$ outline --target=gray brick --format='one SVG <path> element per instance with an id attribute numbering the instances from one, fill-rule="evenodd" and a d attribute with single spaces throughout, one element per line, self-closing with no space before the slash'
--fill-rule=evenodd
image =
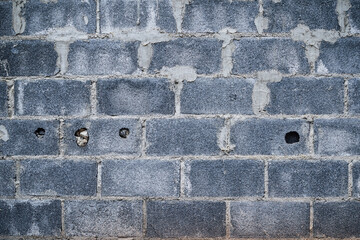
<path id="1" fill-rule="evenodd" d="M 15 96 L 15 115 L 30 115 L 34 116 L 53 115 L 82 116 L 90 114 L 90 81 L 60 80 L 20 80 L 15 82 L 15 88 L 14 92 Z"/>
<path id="2" fill-rule="evenodd" d="M 109 119 L 87 120 L 74 119 L 65 121 L 64 138 L 65 154 L 72 155 L 92 155 L 115 154 L 134 154 L 139 153 L 140 149 L 141 126 L 139 121 L 135 119 L 122 120 L 120 119 Z M 78 130 L 86 127 L 89 136 L 88 145 L 81 147 L 77 145 L 75 134 Z M 119 133 L 121 128 L 127 128 L 129 131 L 129 135 L 125 138 L 120 137 Z"/>
<path id="3" fill-rule="evenodd" d="M 274 197 L 344 197 L 347 195 L 348 181 L 348 167 L 346 161 L 319 161 L 313 162 L 301 160 L 297 160 L 295 161 L 273 161 L 269 162 L 269 196 Z"/>
<path id="4" fill-rule="evenodd" d="M 132 74 L 137 68 L 137 51 L 139 44 L 138 42 L 129 42 L 115 41 L 103 39 L 94 39 L 87 41 L 77 41 L 71 44 L 70 45 L 68 60 L 69 63 L 68 74 L 73 75 L 93 75 L 116 74 Z"/>
<path id="5" fill-rule="evenodd" d="M 314 237 L 328 237 L 343 238 L 360 237 L 360 202 L 354 201 L 348 202 L 325 202 L 323 203 L 319 202 L 314 204 Z"/>
<path id="6" fill-rule="evenodd" d="M 358 197 L 360 197 L 360 162 L 357 162 L 353 163 L 352 169 L 353 185 L 353 196 Z"/>
<path id="7" fill-rule="evenodd" d="M 7 97 L 7 92 L 8 94 L 7 87 L 7 83 L 4 81 L 0 81 L 0 117 L 4 117 L 8 116 Z"/>
<path id="8" fill-rule="evenodd" d="M 351 31 L 354 33 L 360 33 L 360 1 L 356 0 L 350 0 L 351 4 L 351 8 L 348 11 L 348 13 L 349 23 L 351 27 Z"/>
<path id="9" fill-rule="evenodd" d="M 166 42 L 162 42 L 153 44 L 153 57 L 149 69 L 152 73 L 160 71 L 164 67 L 174 67 L 178 65 L 186 66 L 190 66 L 195 68 L 198 74 L 206 74 L 215 73 L 220 70 L 221 58 L 221 51 L 222 45 L 221 41 L 214 39 L 207 39 L 201 38 L 197 39 L 189 38 L 181 38 L 172 41 Z"/>
<path id="10" fill-rule="evenodd" d="M 230 204 L 231 226 L 231 237 L 264 238 L 277 238 L 308 237 L 309 235 L 310 207 L 308 203 L 298 202 L 233 202 Z"/>
<path id="11" fill-rule="evenodd" d="M 348 99 L 349 108 L 348 106 L 349 113 L 354 114 L 360 114 L 360 78 L 356 78 L 358 79 L 350 79 L 349 81 L 348 88 L 349 90 L 348 95 L 349 101 Z"/>
<path id="12" fill-rule="evenodd" d="M 147 203 L 147 227 L 146 236 L 149 237 L 161 238 L 192 237 L 200 238 L 207 237 L 225 237 L 225 202 L 188 201 L 151 201 Z"/>
<path id="13" fill-rule="evenodd" d="M 344 80 L 341 78 L 320 78 L 318 79 L 305 77 L 300 77 L 296 78 L 284 78 L 279 82 L 268 83 L 267 85 L 270 90 L 270 103 L 266 106 L 266 111 L 271 114 L 335 114 L 343 113 L 344 109 Z"/>
<path id="14" fill-rule="evenodd" d="M 41 160 L 27 160 L 21 161 L 21 174 L 20 176 L 21 180 L 20 185 L 21 193 L 25 195 L 44 195 L 48 196 L 75 195 L 81 195 L 92 196 L 96 194 L 97 176 L 97 165 L 95 161 L 91 161 L 47 160 L 39 159 Z"/>
<path id="15" fill-rule="evenodd" d="M 264 192 L 264 165 L 262 161 L 250 160 L 195 160 L 186 162 L 185 177 L 186 181 L 185 184 L 185 192 L 186 196 L 193 197 L 205 196 L 206 197 L 229 197 L 252 196 L 263 196 Z"/>
<path id="16" fill-rule="evenodd" d="M 56 68 L 57 54 L 54 49 L 54 43 L 44 41 L 40 40 L 23 40 L 21 41 L 0 41 L 0 76 L 39 76 L 37 75 L 47 76 L 54 75 Z"/>
<path id="17" fill-rule="evenodd" d="M 2 133 L 0 140 L 0 154 L 3 155 L 55 155 L 59 154 L 59 134 L 58 136 L 59 123 L 58 121 L 40 120 L 0 120 L 0 129 Z"/>
<path id="18" fill-rule="evenodd" d="M 347 38 L 342 38 L 338 40 L 334 44 L 327 42 L 322 41 L 320 48 L 320 55 L 316 64 L 317 71 L 321 73 L 334 73 L 353 74 L 360 73 L 360 38 L 352 37 Z"/>
<path id="19" fill-rule="evenodd" d="M 223 124 L 223 120 L 219 119 L 156 119 L 147 121 L 147 134 L 146 132 L 148 146 L 147 147 L 147 153 L 150 155 L 216 155 L 220 153 L 220 150 L 217 144 L 217 134 Z"/>
<path id="20" fill-rule="evenodd" d="M 11 236 L 9 235 L 36 236 L 59 236 L 61 232 L 61 202 L 58 200 L 46 200 L 42 201 L 32 200 L 0 200 L 0 207 L 2 214 L 0 214 L 0 235 L 4 235 Z"/>
<path id="21" fill-rule="evenodd" d="M 97 201 L 85 200 L 83 201 L 65 201 L 65 231 L 68 236 L 93 236 L 140 237 L 142 234 L 142 201 Z"/>
<path id="22" fill-rule="evenodd" d="M 68 0 L 49 1 L 45 4 L 43 0 L 32 0 L 26 2 L 24 7 L 25 29 L 23 34 L 29 35 L 30 34 L 42 34 L 48 30 L 65 27 L 70 25 L 75 27 L 79 31 L 90 33 L 95 33 L 96 29 L 96 2 L 93 0 L 86 1 Z"/>
<path id="23" fill-rule="evenodd" d="M 0 36 L 13 35 L 12 28 L 12 1 L 0 1 L 0 14 L 1 18 L 0 25 Z"/>
<path id="24" fill-rule="evenodd" d="M 98 112 L 108 115 L 130 115 L 153 114 L 173 114 L 175 110 L 175 99 L 174 92 L 170 90 L 170 84 L 167 79 L 146 78 L 148 79 L 110 79 L 98 80 L 97 86 Z"/>
<path id="25" fill-rule="evenodd" d="M 298 24 L 305 24 L 311 29 L 325 29 L 329 30 L 332 29 L 339 30 L 339 28 L 336 11 L 337 0 L 315 0 L 317 1 L 309 0 L 292 0 L 280 1 L 264 0 L 264 17 L 269 18 L 269 24 L 267 32 L 288 32 L 297 27 Z"/>
<path id="26" fill-rule="evenodd" d="M 103 161 L 102 174 L 102 196 L 133 196 L 156 197 L 160 197 L 171 196 L 175 197 L 179 196 L 180 182 L 180 164 L 178 161 L 156 160 L 111 160 L 107 161 Z"/>
<path id="27" fill-rule="evenodd" d="M 221 79 L 217 78 L 213 79 L 199 78 L 194 82 L 185 82 L 181 94 L 181 112 L 187 114 L 253 114 L 252 105 L 252 92 L 254 83 L 254 79 Z"/>
<path id="28" fill-rule="evenodd" d="M 231 1 L 194 0 L 190 4 L 186 5 L 184 17 L 182 25 L 183 30 L 190 32 L 218 32 L 222 29 L 227 28 L 231 28 L 237 30 L 237 32 L 257 32 L 254 22 L 255 18 L 258 14 L 258 5 L 256 1 L 251 1 L 247 2 L 241 1 Z"/>
<path id="29" fill-rule="evenodd" d="M 231 143 L 236 145 L 232 153 L 246 155 L 254 155 L 258 154 L 263 155 L 296 155 L 309 153 L 308 145 L 309 125 L 305 120 L 287 119 L 249 119 L 247 120 L 239 121 L 233 124 L 231 128 L 230 139 L 231 137 Z M 286 143 L 285 135 L 290 132 L 297 132 L 300 137 L 299 141 L 291 144 Z"/>
<path id="30" fill-rule="evenodd" d="M 234 64 L 233 69 L 233 73 L 238 74 L 254 73 L 258 71 L 277 70 L 282 73 L 309 73 L 310 68 L 305 54 L 305 45 L 300 42 L 295 42 L 290 39 L 270 38 L 264 38 L 260 39 L 254 38 L 242 38 L 242 39 L 234 41 L 236 48 L 233 54 L 233 60 Z"/>
<path id="31" fill-rule="evenodd" d="M 323 155 L 342 155 L 340 156 L 359 155 L 360 153 L 360 119 L 318 119 L 314 121 L 315 143 L 314 141 L 315 149 L 315 153 Z"/>
<path id="32" fill-rule="evenodd" d="M 14 161 L 6 160 L 1 160 L 0 163 L 0 196 L 15 196 L 15 163 Z"/>

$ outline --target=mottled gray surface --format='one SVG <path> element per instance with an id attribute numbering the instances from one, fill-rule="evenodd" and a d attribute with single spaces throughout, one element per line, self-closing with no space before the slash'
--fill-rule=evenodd
<path id="1" fill-rule="evenodd" d="M 1 211 L 0 218 L 0 235 L 10 236 L 11 235 L 34 236 L 59 236 L 61 232 L 61 205 L 60 200 L 0 200 L 0 207 Z"/>
<path id="2" fill-rule="evenodd" d="M 315 153 L 323 155 L 337 155 L 341 156 L 360 155 L 360 119 L 316 119 L 314 123 L 315 139 L 314 146 L 315 144 Z"/>
<path id="3" fill-rule="evenodd" d="M 202 196 L 207 197 L 229 197 L 252 196 L 263 196 L 264 192 L 264 164 L 262 161 L 250 160 L 194 160 L 192 161 L 187 161 L 185 171 L 185 194 L 189 197 L 198 197 Z"/>
<path id="4" fill-rule="evenodd" d="M 50 160 L 38 159 L 36 160 L 27 160 L 21 161 L 21 176 L 20 174 L 21 181 L 20 185 L 21 193 L 25 195 L 50 195 L 54 196 L 71 195 L 80 195 L 93 196 L 96 194 L 97 176 L 97 165 L 95 161 Z"/>
<path id="5" fill-rule="evenodd" d="M 0 161 L 0 196 L 15 196 L 15 162 L 10 160 L 4 160 Z"/>
<path id="6" fill-rule="evenodd" d="M 8 108 L 7 99 L 8 99 L 7 92 L 8 94 L 7 87 L 7 83 L 4 81 L 0 81 L 0 117 L 4 117 L 8 116 Z"/>
<path id="7" fill-rule="evenodd" d="M 344 110 L 344 79 L 340 78 L 317 78 L 319 79 L 304 77 L 300 77 L 298 78 L 284 78 L 279 82 L 268 83 L 267 85 L 270 90 L 270 102 L 265 109 L 269 114 L 287 114 L 291 115 L 300 114 L 341 114 Z"/>
<path id="8" fill-rule="evenodd" d="M 354 33 L 360 33 L 360 1 L 358 0 L 350 0 L 351 6 L 352 7 L 348 10 L 349 22 L 351 27 L 351 31 Z"/>
<path id="9" fill-rule="evenodd" d="M 147 203 L 147 226 L 146 237 L 163 238 L 190 237 L 195 237 L 199 238 L 206 237 L 225 237 L 225 202 L 188 201 L 151 201 Z"/>
<path id="10" fill-rule="evenodd" d="M 348 89 L 349 89 L 348 96 L 349 100 L 348 101 L 349 106 L 348 109 L 350 114 L 356 114 L 356 115 L 360 114 L 360 78 L 356 78 L 358 79 L 351 79 L 349 80 Z"/>
<path id="11" fill-rule="evenodd" d="M 231 237 L 246 238 L 291 238 L 308 237 L 309 235 L 310 209 L 309 203 L 299 202 L 230 202 L 231 226 Z"/>
<path id="12" fill-rule="evenodd" d="M 360 202 L 356 201 L 349 201 L 347 202 L 316 202 L 314 205 L 314 237 L 328 237 L 343 238 L 360 237 Z"/>
<path id="13" fill-rule="evenodd" d="M 41 40 L 23 40 L 21 41 L 0 41 L 0 61 L 2 61 L 2 64 L 0 64 L 0 76 L 47 76 L 54 75 L 56 71 L 56 66 L 57 54 L 54 49 L 54 43 Z"/>
<path id="14" fill-rule="evenodd" d="M 180 38 L 178 39 L 166 42 L 162 42 L 153 44 L 153 55 L 149 70 L 151 73 L 160 71 L 164 67 L 174 67 L 178 65 L 185 66 L 190 66 L 195 68 L 198 74 L 206 74 L 215 73 L 220 70 L 221 60 L 221 52 L 222 42 L 216 39 L 194 38 Z"/>
<path id="15" fill-rule="evenodd" d="M 118 119 L 103 119 L 93 120 L 76 119 L 72 120 L 65 120 L 64 137 L 65 153 L 71 155 L 92 155 L 115 154 L 137 154 L 140 150 L 140 145 L 141 129 L 140 122 L 136 119 L 130 119 L 126 120 Z M 89 140 L 87 145 L 83 147 L 78 146 L 76 142 L 75 132 L 82 128 L 86 128 L 89 136 Z M 127 138 L 123 138 L 119 136 L 119 130 L 123 128 L 127 128 L 131 131 Z"/>
<path id="16" fill-rule="evenodd" d="M 152 155 L 216 155 L 220 153 L 220 150 L 217 144 L 217 134 L 220 130 L 223 124 L 223 120 L 219 119 L 156 119 L 147 121 L 147 154 Z"/>
<path id="17" fill-rule="evenodd" d="M 4 138 L 0 138 L 0 155 L 55 155 L 59 154 L 59 135 L 58 131 L 59 127 L 59 122 L 55 120 L 52 121 L 48 120 L 0 120 L 0 126 L 3 126 L 1 130 L 3 136 L 8 135 L 8 140 L 4 142 Z M 39 128 L 45 129 L 45 134 L 38 137 L 34 132 Z M 7 133 L 4 133 L 4 127 Z"/>
<path id="18" fill-rule="evenodd" d="M 353 187 L 353 196 L 356 197 L 360 197 L 360 162 L 355 162 L 352 167 Z"/>
<path id="19" fill-rule="evenodd" d="M 252 79 L 221 79 L 217 78 L 213 79 L 205 78 L 198 78 L 193 82 L 185 82 L 181 94 L 181 112 L 187 114 L 253 114 L 252 105 L 252 95 L 254 80 Z"/>
<path id="20" fill-rule="evenodd" d="M 0 36 L 2 36 L 13 35 L 12 28 L 12 1 L 0 1 L 0 14 L 1 18 L 0 25 Z"/>
<path id="21" fill-rule="evenodd" d="M 348 164 L 344 161 L 329 161 L 331 160 L 313 162 L 301 160 L 295 161 L 273 161 L 269 162 L 269 196 L 274 197 L 344 197 L 347 195 L 348 183 Z"/>
<path id="22" fill-rule="evenodd" d="M 108 79 L 98 80 L 97 85 L 98 112 L 107 115 L 130 115 L 153 114 L 173 114 L 175 110 L 175 99 L 174 92 L 170 90 L 170 84 L 168 79 L 158 78 L 146 78 L 142 79 Z"/>
<path id="23" fill-rule="evenodd" d="M 68 59 L 69 67 L 67 73 L 71 75 L 96 75 L 119 74 L 132 74 L 137 68 L 137 51 L 139 44 L 138 42 L 131 42 L 115 41 L 103 39 L 92 39 L 87 41 L 77 41 L 71 44 Z"/>
<path id="24" fill-rule="evenodd" d="M 23 80 L 15 81 L 15 87 L 14 91 L 15 99 L 15 115 L 29 115 L 36 116 L 53 115 L 84 116 L 90 114 L 90 81 L 64 80 L 57 80 Z"/>
<path id="25" fill-rule="evenodd" d="M 360 38 L 352 37 L 344 38 L 338 39 L 336 43 L 322 42 L 320 48 L 320 55 L 316 63 L 316 68 L 318 72 L 336 73 L 345 74 L 353 74 L 360 73 Z"/>
<path id="26" fill-rule="evenodd" d="M 337 1 L 333 0 L 286 0 L 282 1 L 264 0 L 264 17 L 269 18 L 269 26 L 266 32 L 288 32 L 297 27 L 298 24 L 302 24 L 306 25 L 311 29 L 325 29 L 330 30 L 332 29 L 339 30 L 339 28 L 336 10 Z"/>
<path id="27" fill-rule="evenodd" d="M 94 236 L 138 237 L 142 236 L 142 201 L 112 201 L 81 200 L 77 201 L 65 201 L 65 227 L 66 235 L 71 236 L 89 236 L 96 237 Z"/>
<path id="28" fill-rule="evenodd" d="M 185 32 L 218 32 L 225 28 L 230 28 L 234 29 L 238 32 L 257 32 L 257 30 L 254 22 L 255 18 L 258 14 L 258 3 L 255 1 L 243 2 L 245 1 L 224 1 L 202 0 L 193 0 L 191 3 L 185 6 L 185 12 L 182 27 Z"/>
<path id="29" fill-rule="evenodd" d="M 231 144 L 235 145 L 234 151 L 231 153 L 245 155 L 254 155 L 258 154 L 265 155 L 292 155 L 307 154 L 309 153 L 308 144 L 309 124 L 305 120 L 289 119 L 247 119 L 249 120 L 238 121 L 233 124 L 231 128 L 230 139 L 231 137 Z M 285 138 L 286 133 L 290 132 L 295 131 L 299 134 L 300 138 L 299 142 L 291 144 L 286 143 Z"/>
<path id="30" fill-rule="evenodd" d="M 234 64 L 232 72 L 236 74 L 240 74 L 251 73 L 259 71 L 276 70 L 282 73 L 309 73 L 310 70 L 308 61 L 305 55 L 305 45 L 300 42 L 295 42 L 290 39 L 270 38 L 264 38 L 260 39 L 254 38 L 241 38 L 243 39 L 234 41 L 236 48 L 233 54 L 233 60 Z"/>
<path id="31" fill-rule="evenodd" d="M 156 197 L 165 197 L 167 196 L 178 197 L 180 189 L 180 165 L 179 161 L 155 160 L 103 160 L 102 175 L 102 196 L 133 196 Z"/>

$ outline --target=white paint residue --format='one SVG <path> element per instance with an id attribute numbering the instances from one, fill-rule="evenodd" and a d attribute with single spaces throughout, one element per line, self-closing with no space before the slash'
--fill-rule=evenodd
<path id="1" fill-rule="evenodd" d="M 41 2 L 46 4 L 51 3 L 56 3 L 59 1 L 57 0 L 40 0 Z"/>
<path id="2" fill-rule="evenodd" d="M 153 49 L 151 44 L 147 44 L 147 45 L 140 44 L 139 48 L 138 49 L 138 63 L 139 67 L 143 69 L 145 71 L 149 68 L 151 61 L 153 53 Z"/>
<path id="3" fill-rule="evenodd" d="M 255 18 L 254 22 L 256 27 L 259 34 L 262 34 L 264 30 L 268 29 L 269 22 L 268 18 L 261 16 L 263 15 L 259 15 Z"/>
<path id="4" fill-rule="evenodd" d="M 326 67 L 323 63 L 322 60 L 320 60 L 317 67 L 317 73 L 323 74 L 327 74 L 328 73 L 328 69 Z"/>
<path id="5" fill-rule="evenodd" d="M 347 12 L 351 7 L 351 3 L 350 0 L 339 0 L 337 1 L 336 12 L 338 16 L 338 23 L 340 27 L 341 31 L 341 33 L 345 35 L 350 32 L 350 27 L 348 19 Z"/>
<path id="6" fill-rule="evenodd" d="M 187 4 L 190 4 L 191 0 L 171 0 L 172 5 L 173 13 L 176 23 L 178 32 L 182 32 L 182 25 L 183 19 L 185 12 L 185 8 Z"/>
<path id="7" fill-rule="evenodd" d="M 26 0 L 13 0 L 12 5 L 13 9 L 12 10 L 12 19 L 13 29 L 16 34 L 20 34 L 24 32 L 26 24 L 26 22 L 24 16 L 23 17 L 24 11 L 24 7 L 26 3 Z"/>
<path id="8" fill-rule="evenodd" d="M 10 68 L 9 64 L 7 59 L 3 59 L 5 60 L 0 60 L 0 69 L 4 69 L 5 73 L 6 71 L 6 76 L 9 76 Z"/>
<path id="9" fill-rule="evenodd" d="M 5 142 L 9 140 L 9 137 L 6 127 L 2 125 L 0 125 L 0 139 Z"/>

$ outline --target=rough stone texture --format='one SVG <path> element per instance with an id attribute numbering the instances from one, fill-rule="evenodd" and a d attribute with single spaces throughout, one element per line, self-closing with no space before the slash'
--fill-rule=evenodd
<path id="1" fill-rule="evenodd" d="M 12 1 L 0 1 L 0 14 L 1 18 L 0 25 L 0 36 L 12 35 L 13 34 L 11 26 L 12 26 Z"/>
<path id="2" fill-rule="evenodd" d="M 317 72 L 322 73 L 328 73 L 353 74 L 360 73 L 360 38 L 352 37 L 344 38 L 337 40 L 337 42 L 333 44 L 328 42 L 322 42 L 320 48 L 320 55 L 316 64 Z"/>
<path id="3" fill-rule="evenodd" d="M 347 195 L 348 181 L 348 167 L 346 161 L 329 161 L 331 160 L 313 162 L 300 160 L 295 161 L 273 161 L 269 162 L 269 196 L 274 197 L 344 197 Z"/>
<path id="4" fill-rule="evenodd" d="M 65 201 L 65 231 L 68 236 L 90 236 L 94 237 L 99 235 L 113 237 L 140 237 L 142 234 L 142 205 L 141 201 L 98 201 L 85 200 L 81 201 Z"/>
<path id="5" fill-rule="evenodd" d="M 56 71 L 57 54 L 54 49 L 54 43 L 48 42 L 41 40 L 24 40 L 22 41 L 0 41 L 0 76 L 47 76 L 54 75 Z"/>
<path id="6" fill-rule="evenodd" d="M 103 162 L 102 173 L 102 196 L 133 196 L 156 197 L 163 197 L 170 196 L 175 197 L 179 196 L 180 186 L 180 165 L 179 161 L 155 160 L 106 160 Z"/>
<path id="7" fill-rule="evenodd" d="M 263 238 L 291 238 L 308 237 L 309 235 L 310 208 L 309 203 L 297 202 L 230 202 L 231 226 L 231 237 Z"/>
<path id="8" fill-rule="evenodd" d="M 0 144 L 0 155 L 46 155 L 55 155 L 59 154 L 59 135 L 58 131 L 59 127 L 59 122 L 54 120 L 55 121 L 43 120 L 0 120 L 0 129 L 1 133 Z M 34 132 L 41 128 L 45 131 L 44 135 L 38 135 Z M 8 140 L 4 141 L 4 136 L 8 136 Z"/>
<path id="9" fill-rule="evenodd" d="M 264 0 L 264 17 L 268 18 L 269 24 L 267 32 L 288 32 L 297 27 L 298 24 L 302 24 L 306 25 L 311 29 L 325 29 L 330 30 L 332 29 L 339 30 L 339 28 L 336 10 L 337 1 L 333 0 L 329 1 L 330 0 L 287 0 L 282 1 Z"/>
<path id="10" fill-rule="evenodd" d="M 200 238 L 211 237 L 225 237 L 225 202 L 188 201 L 151 201 L 147 203 L 147 224 L 148 228 L 146 233 L 146 237 L 163 238 L 194 237 Z"/>
<path id="11" fill-rule="evenodd" d="M 139 44 L 138 42 L 132 42 L 114 41 L 103 39 L 92 39 L 85 42 L 83 41 L 77 41 L 71 44 L 68 59 L 69 66 L 68 70 L 68 74 L 73 75 L 96 75 L 119 74 L 130 74 L 137 70 L 137 51 Z"/>
<path id="12" fill-rule="evenodd" d="M 264 192 L 264 164 L 262 161 L 250 160 L 195 160 L 186 162 L 185 177 L 185 194 L 189 197 L 198 197 L 202 196 L 207 197 L 229 197 L 252 196 L 263 196 Z"/>
<path id="13" fill-rule="evenodd" d="M 98 112 L 108 115 L 130 115 L 153 114 L 173 114 L 175 110 L 175 99 L 174 92 L 170 90 L 170 84 L 167 79 L 147 78 L 145 79 L 110 79 L 98 80 L 97 86 Z"/>
<path id="14" fill-rule="evenodd" d="M 202 78 L 198 78 L 193 82 L 185 82 L 181 94 L 181 112 L 187 114 L 253 114 L 252 105 L 252 92 L 254 83 L 254 79 L 221 79 L 217 78 L 213 79 Z"/>
<path id="15" fill-rule="evenodd" d="M 15 162 L 10 160 L 3 160 L 1 161 L 0 162 L 0 196 L 14 196 L 15 194 Z"/>
<path id="16" fill-rule="evenodd" d="M 350 79 L 348 85 L 349 91 L 348 95 L 349 99 L 348 103 L 349 105 L 348 109 L 350 114 L 356 114 L 356 115 L 360 114 L 360 79 L 358 78 L 356 79 Z"/>
<path id="17" fill-rule="evenodd" d="M 358 197 L 360 197 L 360 162 L 355 162 L 353 165 L 352 169 L 353 179 L 353 196 Z"/>
<path id="18" fill-rule="evenodd" d="M 216 155 L 220 153 L 220 150 L 217 144 L 217 134 L 223 124 L 223 120 L 219 119 L 156 119 L 147 121 L 147 154 L 152 155 Z"/>
<path id="19" fill-rule="evenodd" d="M 338 155 L 342 156 L 359 155 L 360 153 L 360 119 L 316 119 L 314 123 L 315 139 L 315 153 L 323 155 Z"/>
<path id="20" fill-rule="evenodd" d="M 65 153 L 69 155 L 92 155 L 115 154 L 135 154 L 139 152 L 140 148 L 141 125 L 139 121 L 135 119 L 121 120 L 123 119 L 101 119 L 95 120 L 76 119 L 72 120 L 66 120 L 65 122 L 64 137 Z M 89 140 L 86 146 L 81 147 L 77 145 L 75 134 L 76 131 L 83 128 L 86 128 L 89 136 Z M 123 128 L 129 129 L 129 135 L 125 138 L 119 137 L 119 131 Z"/>
<path id="21" fill-rule="evenodd" d="M 201 0 L 194 0 L 185 6 L 185 12 L 182 27 L 185 32 L 218 32 L 222 29 L 226 28 L 230 28 L 234 29 L 238 32 L 256 32 L 257 30 L 254 22 L 255 18 L 258 14 L 258 5 L 256 1 L 251 1 L 247 2 L 241 1 L 223 1 Z"/>
<path id="22" fill-rule="evenodd" d="M 201 38 L 197 39 L 193 38 L 180 38 L 178 39 L 166 42 L 162 42 L 153 44 L 153 57 L 149 69 L 150 72 L 159 72 L 163 67 L 188 66 L 195 67 L 197 74 L 206 74 L 215 73 L 220 70 L 221 60 L 221 50 L 222 42 L 216 39 L 209 39 Z"/>
<path id="23" fill-rule="evenodd" d="M 341 78 L 318 78 L 320 79 L 299 77 L 300 78 L 284 78 L 279 82 L 273 82 L 266 84 L 270 90 L 270 102 L 265 109 L 269 114 L 287 114 L 291 115 L 300 114 L 341 114 L 344 110 L 344 80 Z"/>
<path id="24" fill-rule="evenodd" d="M 308 154 L 309 152 L 308 146 L 309 124 L 305 120 L 289 119 L 247 119 L 249 120 L 237 121 L 231 127 L 230 139 L 231 143 L 235 145 L 234 151 L 231 153 L 245 155 L 254 155 L 258 154 L 263 155 L 291 155 Z M 299 142 L 290 144 L 286 143 L 285 138 L 286 133 L 296 131 L 300 137 Z"/>
<path id="25" fill-rule="evenodd" d="M 1 211 L 0 218 L 0 235 L 7 236 L 13 235 L 32 236 L 60 236 L 61 230 L 61 204 L 59 200 L 41 200 L 43 201 L 35 200 L 0 200 L 0 207 Z"/>
<path id="26" fill-rule="evenodd" d="M 314 204 L 314 237 L 326 237 L 345 238 L 360 237 L 360 203 L 356 201 L 349 201 L 347 202 L 319 202 Z"/>
<path id="27" fill-rule="evenodd" d="M 95 161 L 91 161 L 45 160 L 42 159 L 38 160 L 27 160 L 21 161 L 21 182 L 20 187 L 22 195 L 46 195 L 57 196 L 66 195 L 93 196 L 96 194 L 97 172 L 97 165 Z"/>
<path id="28" fill-rule="evenodd" d="M 20 80 L 15 82 L 15 115 L 30 115 L 34 116 L 51 115 L 83 116 L 90 114 L 90 81 L 62 80 Z"/>
<path id="29" fill-rule="evenodd" d="M 277 70 L 282 73 L 291 73 L 293 74 L 308 73 L 310 69 L 305 53 L 305 45 L 300 42 L 295 42 L 290 39 L 272 38 L 264 38 L 260 39 L 254 38 L 242 38 L 242 39 L 234 41 L 236 48 L 233 54 L 233 60 L 234 64 L 232 73 L 237 74 L 253 73 L 258 71 L 273 70 Z"/>
<path id="30" fill-rule="evenodd" d="M 7 90 L 7 83 L 4 81 L 0 81 L 0 117 L 4 117 L 8 116 L 8 112 L 7 99 L 8 98 L 7 95 L 8 91 Z"/>
<path id="31" fill-rule="evenodd" d="M 351 32 L 354 33 L 360 33 L 360 1 L 356 0 L 350 0 L 351 4 L 351 8 L 348 11 L 349 22 L 351 27 Z"/>

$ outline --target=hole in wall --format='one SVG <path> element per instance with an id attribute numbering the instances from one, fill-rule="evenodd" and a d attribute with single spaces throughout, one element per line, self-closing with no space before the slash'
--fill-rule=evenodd
<path id="1" fill-rule="evenodd" d="M 296 131 L 292 131 L 285 134 L 285 140 L 287 144 L 291 144 L 296 143 L 300 141 L 300 136 Z"/>
<path id="2" fill-rule="evenodd" d="M 83 147 L 86 146 L 89 140 L 89 137 L 88 132 L 86 128 L 81 128 L 79 129 L 75 132 L 76 142 L 79 147 Z"/>
<path id="3" fill-rule="evenodd" d="M 127 128 L 121 128 L 119 131 L 119 136 L 122 138 L 127 138 L 130 133 L 130 130 Z"/>
<path id="4" fill-rule="evenodd" d="M 41 128 L 37 128 L 39 129 L 36 129 L 34 133 L 35 133 L 35 135 L 39 138 L 43 138 L 45 134 L 45 129 Z"/>

